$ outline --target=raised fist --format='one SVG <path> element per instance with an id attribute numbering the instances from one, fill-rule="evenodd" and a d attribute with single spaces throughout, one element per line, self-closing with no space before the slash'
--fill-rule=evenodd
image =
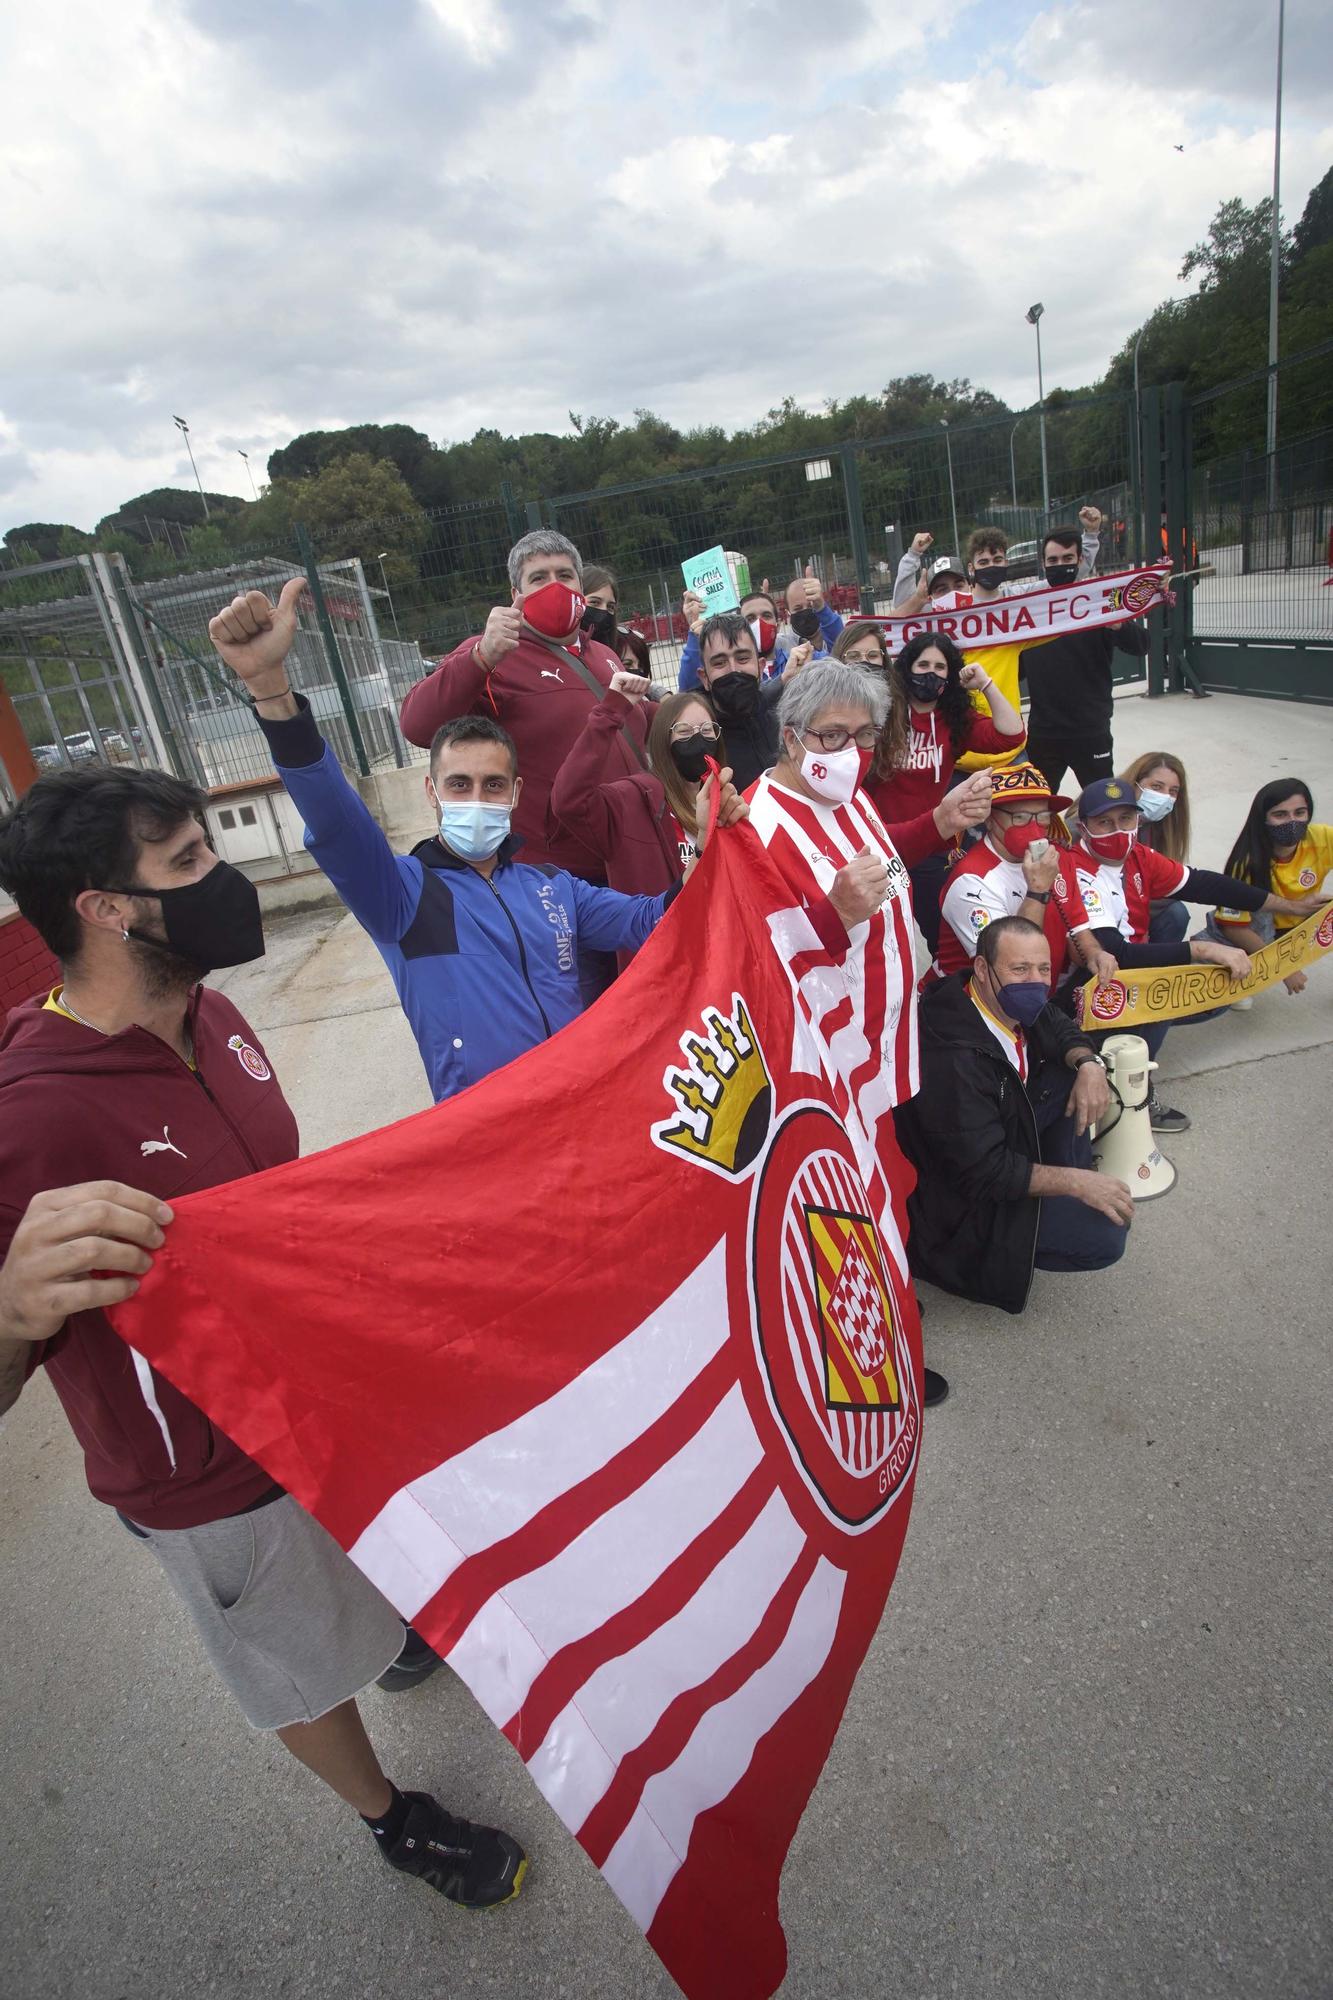
<path id="1" fill-rule="evenodd" d="M 276 607 L 263 592 L 255 590 L 236 596 L 228 607 L 210 620 L 208 629 L 211 642 L 224 664 L 243 681 L 252 699 L 262 701 L 284 693 L 288 687 L 285 662 L 294 638 L 300 601 L 308 587 L 305 577 L 291 577 L 284 586 Z"/>
<path id="2" fill-rule="evenodd" d="M 610 690 L 621 694 L 634 703 L 640 703 L 650 694 L 652 685 L 651 679 L 628 669 L 613 673 L 609 684 Z"/>
<path id="3" fill-rule="evenodd" d="M 829 899 L 849 933 L 858 925 L 869 920 L 885 901 L 888 889 L 888 872 L 883 856 L 867 846 L 837 873 L 829 892 Z"/>
<path id="4" fill-rule="evenodd" d="M 988 684 L 989 677 L 984 667 L 976 663 L 967 663 L 961 668 L 959 677 L 960 685 L 967 691 L 979 690 Z"/>
<path id="5" fill-rule="evenodd" d="M 1078 518 L 1085 532 L 1090 536 L 1099 536 L 1104 517 L 1100 509 L 1092 505 L 1086 505 L 1079 510 Z"/>
<path id="6" fill-rule="evenodd" d="M 488 616 L 484 632 L 475 649 L 477 655 L 488 672 L 493 670 L 506 655 L 518 646 L 521 635 L 522 619 L 521 608 L 517 605 L 494 606 Z"/>
<path id="7" fill-rule="evenodd" d="M 910 546 L 910 552 L 920 560 L 924 559 L 933 544 L 933 534 L 923 531 L 914 536 Z"/>

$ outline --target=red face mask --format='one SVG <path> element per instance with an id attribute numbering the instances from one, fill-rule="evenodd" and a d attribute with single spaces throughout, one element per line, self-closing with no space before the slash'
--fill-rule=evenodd
<path id="1" fill-rule="evenodd" d="M 777 637 L 777 625 L 761 617 L 749 621 L 751 631 L 755 639 L 756 647 L 761 659 L 769 657 L 775 648 Z"/>
<path id="2" fill-rule="evenodd" d="M 1084 839 L 1087 848 L 1099 858 L 1114 863 L 1124 863 L 1137 835 L 1131 830 L 1095 835 L 1085 832 Z"/>
<path id="3" fill-rule="evenodd" d="M 1031 822 L 1026 824 L 1007 828 L 1002 837 L 1002 845 L 1013 859 L 1021 861 L 1033 842 L 1050 840 L 1051 832 L 1050 827 Z"/>
<path id="4" fill-rule="evenodd" d="M 585 597 L 565 584 L 554 580 L 544 585 L 525 598 L 522 605 L 522 618 L 533 630 L 552 640 L 562 640 L 570 636 L 578 627 L 587 607 Z"/>

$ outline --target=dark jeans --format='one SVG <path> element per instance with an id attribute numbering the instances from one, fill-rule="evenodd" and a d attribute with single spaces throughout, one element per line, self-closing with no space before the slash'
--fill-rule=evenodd
<path id="1" fill-rule="evenodd" d="M 941 896 L 949 866 L 947 854 L 942 852 L 928 856 L 909 871 L 914 918 L 933 960 L 936 953 L 941 922 Z"/>
<path id="2" fill-rule="evenodd" d="M 1129 1231 L 1098 1211 L 1070 1196 L 1042 1196 L 1035 1261 L 1038 1268 L 1054 1271 L 1099 1270 L 1115 1263 L 1123 1254 Z M 1073 1073 L 1062 1065 L 1044 1064 L 1028 1088 L 1039 1132 L 1042 1164 L 1092 1170 L 1091 1142 L 1086 1131 L 1079 1136 L 1065 1107 L 1073 1082 Z"/>
<path id="3" fill-rule="evenodd" d="M 1025 756 L 1045 777 L 1053 793 L 1060 791 L 1067 768 L 1072 765 L 1081 789 L 1100 779 L 1114 776 L 1112 739 L 1109 724 L 1103 737 L 1072 736 L 1060 731 L 1035 729 L 1030 732 Z"/>

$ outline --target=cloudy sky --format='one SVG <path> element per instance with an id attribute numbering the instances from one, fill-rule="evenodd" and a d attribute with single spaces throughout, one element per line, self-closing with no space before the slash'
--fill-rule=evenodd
<path id="1" fill-rule="evenodd" d="M 1103 0 L 1045 9 L 1016 0 L 940 0 L 910 21 L 882 0 L 719 0 L 697 7 L 631 0 L 46 0 L 7 29 L 1 79 L 0 527 L 39 518 L 90 525 L 125 497 L 191 476 L 171 415 L 186 416 L 207 486 L 248 495 L 243 449 L 262 479 L 267 452 L 300 431 L 368 420 L 411 422 L 438 440 L 567 425 L 568 410 L 624 417 L 645 406 L 678 423 L 749 424 L 787 393 L 812 406 L 913 371 L 968 375 L 1021 404 L 1034 396 L 1027 304 L 1041 297 L 1047 383 L 1087 383 L 1156 301 L 1179 292 L 1178 265 L 1225 195 L 1257 199 L 1271 186 L 1275 0 Z M 1283 191 L 1289 221 L 1333 157 L 1333 45 L 1321 0 L 1288 0 Z"/>

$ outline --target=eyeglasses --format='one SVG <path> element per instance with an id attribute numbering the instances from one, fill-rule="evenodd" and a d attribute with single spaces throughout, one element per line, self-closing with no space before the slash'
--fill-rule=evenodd
<path id="1" fill-rule="evenodd" d="M 878 739 L 878 729 L 871 724 L 852 732 L 844 728 L 833 728 L 822 730 L 809 730 L 802 733 L 804 740 L 818 744 L 826 753 L 833 754 L 844 749 L 853 740 L 858 749 L 869 751 L 875 749 Z"/>
<path id="2" fill-rule="evenodd" d="M 697 725 L 685 722 L 671 726 L 669 741 L 682 741 L 693 735 L 698 734 L 711 741 L 719 741 L 720 732 L 715 725 L 708 723 Z"/>
<path id="3" fill-rule="evenodd" d="M 1035 824 L 1049 825 L 1051 816 L 1050 809 L 1035 809 L 1030 811 L 1007 808 L 995 807 L 996 813 L 1014 827 Z"/>

